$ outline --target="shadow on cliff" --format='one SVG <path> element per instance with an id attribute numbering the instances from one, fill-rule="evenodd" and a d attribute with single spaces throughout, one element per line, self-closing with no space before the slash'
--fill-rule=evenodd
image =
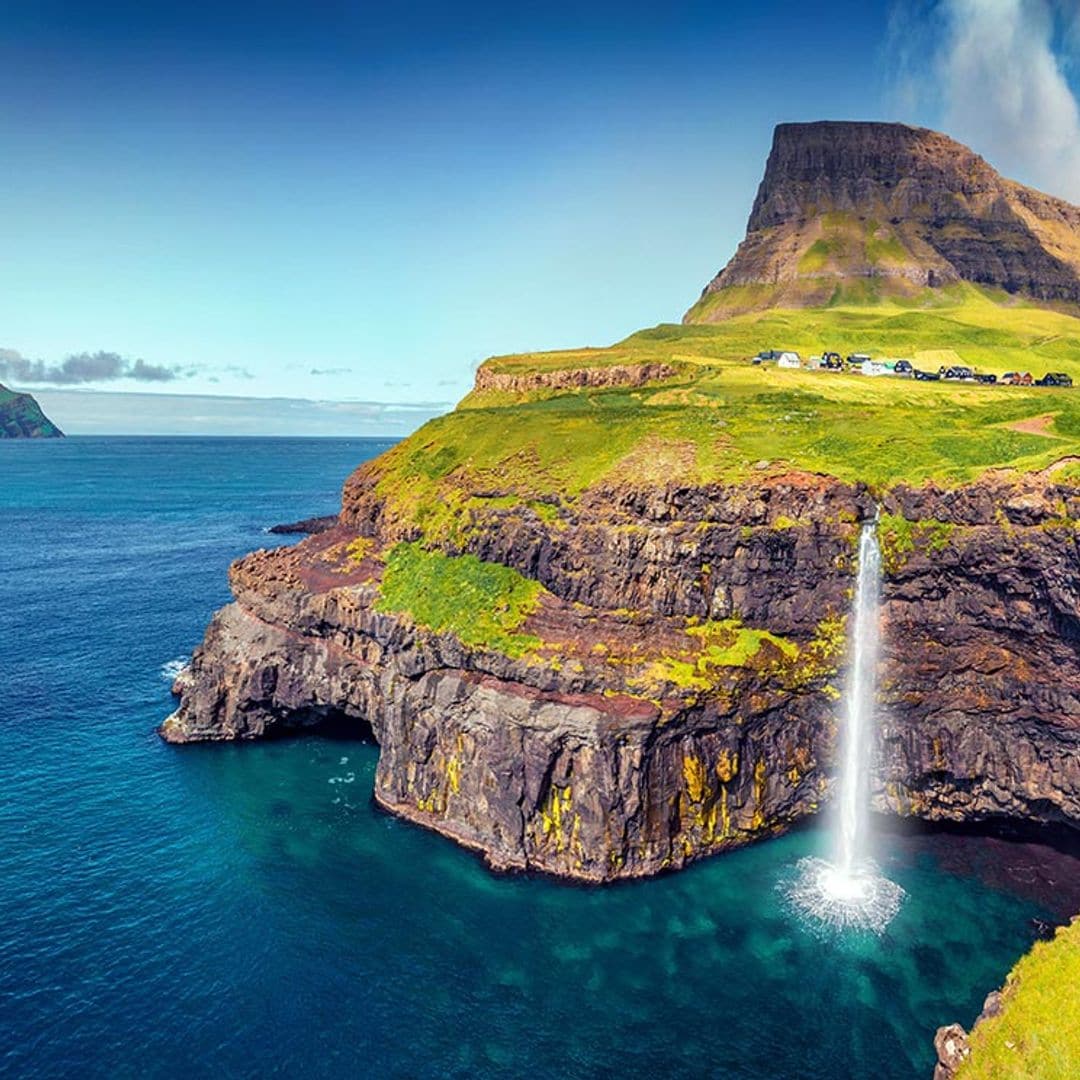
<path id="1" fill-rule="evenodd" d="M 990 887 L 1025 897 L 1064 922 L 1080 908 L 1080 834 L 1064 825 L 1052 824 L 1041 825 L 1009 818 L 990 818 L 980 822 L 924 822 L 917 819 L 875 815 L 875 828 L 886 844 L 897 854 L 917 850 L 931 854 L 942 869 L 955 876 L 975 879 Z"/>
<path id="2" fill-rule="evenodd" d="M 287 723 L 275 724 L 259 737 L 260 742 L 284 742 L 306 738 L 313 735 L 335 742 L 356 742 L 379 746 L 371 724 L 362 718 L 331 707 L 323 706 L 313 706 L 296 710 L 289 714 Z"/>

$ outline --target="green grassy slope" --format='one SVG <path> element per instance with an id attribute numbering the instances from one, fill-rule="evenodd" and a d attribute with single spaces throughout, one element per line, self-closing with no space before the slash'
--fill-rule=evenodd
<path id="1" fill-rule="evenodd" d="M 432 421 L 382 459 L 380 492 L 408 518 L 435 527 L 497 498 L 509 503 L 531 501 L 542 514 L 597 484 L 622 480 L 640 483 L 736 481 L 762 468 L 810 470 L 882 487 L 901 482 L 964 483 L 990 468 L 1039 469 L 1080 451 L 1080 390 L 917 382 L 913 380 L 750 366 L 745 358 L 764 347 L 792 347 L 806 354 L 826 347 L 911 357 L 924 350 L 949 350 L 983 370 L 1060 370 L 1072 374 L 1080 387 L 1080 318 L 1025 305 L 1003 306 L 966 285 L 952 292 L 954 302 L 931 309 L 880 307 L 768 312 L 715 325 L 663 326 L 640 332 L 609 349 L 501 357 L 489 362 L 493 370 L 518 374 L 662 361 L 678 369 L 676 377 L 637 388 L 554 389 L 541 384 L 525 392 L 487 390 L 470 394 L 456 412 Z"/>
<path id="2" fill-rule="evenodd" d="M 791 348 L 807 356 L 829 350 L 845 353 L 864 352 L 887 357 L 912 357 L 921 350 L 953 349 L 967 362 L 998 374 L 1018 369 L 1041 373 L 1059 369 L 1080 377 L 1080 317 L 965 284 L 932 290 L 926 288 L 910 299 L 877 299 L 874 279 L 847 284 L 829 307 L 756 310 L 715 324 L 693 321 L 685 325 L 663 325 L 639 332 L 610 348 L 531 353 L 493 358 L 486 363 L 491 370 L 511 373 L 669 360 L 675 353 L 696 361 L 744 359 L 766 348 Z M 719 294 L 711 294 L 700 301 L 691 312 L 706 313 Z M 744 286 L 744 292 L 767 291 L 770 286 Z"/>
<path id="3" fill-rule="evenodd" d="M 876 285 L 872 279 L 845 287 L 846 293 L 829 307 L 754 312 L 711 325 L 694 327 L 705 332 L 701 337 L 728 358 L 756 353 L 760 348 L 791 348 L 808 355 L 826 348 L 845 353 L 856 351 L 891 357 L 912 357 L 921 350 L 955 349 L 967 362 L 998 374 L 1017 369 L 1043 371 L 1057 366 L 1075 376 L 1080 370 L 1080 318 L 966 284 L 939 290 L 924 290 L 909 301 L 890 299 L 878 303 L 866 292 Z M 704 297 L 693 311 L 706 311 L 719 294 Z"/>
<path id="4" fill-rule="evenodd" d="M 856 284 L 842 301 L 826 307 L 756 311 L 714 323 L 663 325 L 637 333 L 611 347 L 492 357 L 479 384 L 452 413 L 432 420 L 372 463 L 345 489 L 344 510 L 364 521 L 378 515 L 383 609 L 409 613 L 420 626 L 451 632 L 475 647 L 494 649 L 533 663 L 562 662 L 571 645 L 539 639 L 551 595 L 521 574 L 462 555 L 478 535 L 489 538 L 518 523 L 561 530 L 577 515 L 589 524 L 589 495 L 601 502 L 618 500 L 619 489 L 750 483 L 795 471 L 813 472 L 882 491 L 899 483 L 961 485 L 994 468 L 1029 472 L 1053 467 L 1053 476 L 1080 484 L 1080 317 L 963 285 L 925 292 L 915 299 L 876 299 Z M 620 671 L 638 665 L 619 689 L 661 701 L 666 694 L 705 692 L 725 666 L 743 666 L 764 652 L 785 664 L 789 644 L 757 627 L 728 622 L 683 629 L 679 644 L 658 644 L 655 657 L 625 652 L 614 624 L 592 629 Z M 748 358 L 765 348 L 793 348 L 805 356 L 828 351 L 909 358 L 934 371 L 947 356 L 1000 375 L 1009 370 L 1068 372 L 1077 382 L 1077 390 L 941 382 L 751 365 Z M 934 550 L 949 539 L 941 524 L 890 518 L 881 523 L 886 558 L 901 560 L 916 547 Z M 800 657 L 797 664 L 820 675 L 829 665 Z M 780 515 L 770 529 L 799 524 Z"/>
<path id="5" fill-rule="evenodd" d="M 1039 942 L 1015 967 L 1006 985 L 1004 1007 L 1001 1013 L 978 1024 L 971 1035 L 972 1056 L 958 1069 L 957 1080 L 1000 1080 L 1007 1077 L 1022 1077 L 1028 1080 L 1073 1080 L 1080 1075 L 1080 966 L 1080 921 L 1058 932 L 1053 942 Z"/>
<path id="6" fill-rule="evenodd" d="M 993 468 L 1041 469 L 1080 453 L 1080 390 L 943 383 L 751 365 L 746 358 L 764 348 L 793 348 L 806 355 L 828 349 L 897 357 L 947 350 L 984 371 L 1067 371 L 1080 386 L 1080 317 L 1009 301 L 966 285 L 934 293 L 920 308 L 892 303 L 756 313 L 712 325 L 665 325 L 639 332 L 610 348 L 493 358 L 487 369 L 527 379 L 524 388 L 474 390 L 453 413 L 430 422 L 377 462 L 378 490 L 395 517 L 435 543 L 450 538 L 483 509 L 524 504 L 547 519 L 597 485 L 735 482 L 767 471 L 808 470 L 883 489 L 898 482 L 962 484 Z M 568 368 L 595 369 L 617 364 L 664 363 L 677 374 L 641 387 L 559 387 L 545 384 L 546 373 Z M 1080 477 L 1080 467 L 1066 460 L 1061 475 Z M 922 365 L 936 370 L 942 357 L 925 355 Z"/>

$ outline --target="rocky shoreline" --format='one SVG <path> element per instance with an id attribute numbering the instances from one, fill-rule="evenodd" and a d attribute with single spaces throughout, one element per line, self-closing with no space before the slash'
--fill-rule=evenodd
<path id="1" fill-rule="evenodd" d="M 276 524 L 268 528 L 267 532 L 274 535 L 310 535 L 325 532 L 335 527 L 338 522 L 337 514 L 307 518 L 293 522 Z"/>

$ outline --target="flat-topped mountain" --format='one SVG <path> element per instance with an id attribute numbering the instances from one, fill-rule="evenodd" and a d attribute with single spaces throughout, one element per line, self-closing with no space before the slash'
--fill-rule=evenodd
<path id="1" fill-rule="evenodd" d="M 64 433 L 45 416 L 36 400 L 30 394 L 14 392 L 0 384 L 0 438 L 41 437 L 61 437 Z"/>
<path id="2" fill-rule="evenodd" d="M 741 312 L 777 307 L 797 308 L 889 298 L 916 299 L 922 291 L 967 282 L 1046 302 L 1080 304 L 1080 208 L 1006 179 L 970 149 L 938 132 L 896 124 L 859 122 L 820 122 L 778 125 L 744 239 L 731 261 L 708 285 L 684 322 L 716 321 Z"/>

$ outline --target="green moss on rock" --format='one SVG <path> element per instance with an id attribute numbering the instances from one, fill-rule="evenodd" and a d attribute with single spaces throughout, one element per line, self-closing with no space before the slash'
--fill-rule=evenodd
<path id="1" fill-rule="evenodd" d="M 380 611 L 406 613 L 419 625 L 438 633 L 452 633 L 469 646 L 497 651 L 518 658 L 541 644 L 539 638 L 518 632 L 525 619 L 538 605 L 543 589 L 540 584 L 503 565 L 483 561 L 472 555 L 451 556 L 428 550 L 417 543 L 399 543 L 387 554 L 377 607 Z"/>
<path id="2" fill-rule="evenodd" d="M 882 555 L 883 568 L 887 574 L 893 574 L 902 569 L 912 554 L 916 552 L 932 553 L 941 552 L 948 544 L 956 527 L 950 523 L 932 519 L 912 521 L 900 515 L 883 514 L 880 519 L 878 532 Z"/>

